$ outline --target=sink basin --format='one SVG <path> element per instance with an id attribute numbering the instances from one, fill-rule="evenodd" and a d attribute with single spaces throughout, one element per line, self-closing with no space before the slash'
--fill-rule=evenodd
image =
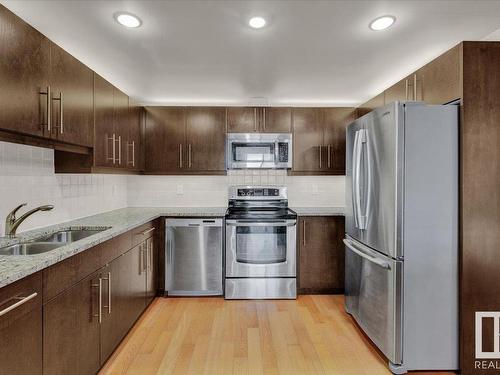
<path id="1" fill-rule="evenodd" d="M 45 242 L 58 243 L 64 242 L 68 243 L 70 242 L 74 242 L 106 230 L 107 229 L 77 229 L 73 230 L 65 230 L 56 232 L 48 236 L 42 238 L 37 240 Z"/>
<path id="2" fill-rule="evenodd" d="M 11 245 L 6 247 L 0 248 L 0 255 L 34 255 L 44 253 L 52 250 L 62 246 L 60 243 L 40 242 L 33 242 L 29 243 L 24 243 Z"/>

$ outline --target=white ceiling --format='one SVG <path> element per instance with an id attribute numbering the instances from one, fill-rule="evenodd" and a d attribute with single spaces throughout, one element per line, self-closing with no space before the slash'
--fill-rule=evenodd
<path id="1" fill-rule="evenodd" d="M 500 1 L 195 1 L 140 1 L 124 0 L 110 1 L 0 0 L 4 5 L 135 99 L 148 104 L 175 104 L 224 105 L 251 104 L 254 97 L 265 97 L 269 105 L 355 105 L 365 101 L 462 40 L 498 39 L 500 24 Z M 132 12 L 142 18 L 143 26 L 137 29 L 126 29 L 114 22 L 113 13 L 121 10 Z M 369 31 L 368 24 L 373 18 L 388 13 L 397 17 L 395 25 L 388 30 L 377 32 Z M 251 15 L 262 15 L 268 19 L 268 26 L 260 30 L 249 29 L 246 22 Z"/>

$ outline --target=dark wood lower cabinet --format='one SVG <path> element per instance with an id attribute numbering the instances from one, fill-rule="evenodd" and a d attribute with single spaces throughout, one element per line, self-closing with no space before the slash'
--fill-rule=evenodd
<path id="1" fill-rule="evenodd" d="M 75 374 L 80 375 L 97 373 L 100 367 L 100 357 L 99 348 L 100 344 L 99 303 L 99 282 L 100 272 L 98 271 L 78 283 L 53 299 L 44 306 L 43 369 L 44 374 Z"/>
<path id="2" fill-rule="evenodd" d="M 342 241 L 344 234 L 344 217 L 340 216 L 311 216 L 309 217 L 299 217 L 299 225 L 298 246 L 299 250 L 298 291 L 302 294 L 316 294 L 343 293 L 344 287 L 344 247 Z"/>
<path id="3" fill-rule="evenodd" d="M 39 273 L 21 280 L 0 290 L 0 344 L 0 375 L 42 375 L 42 332 L 41 275 Z M 12 305 L 23 300 L 26 301 L 11 310 L 7 311 Z"/>

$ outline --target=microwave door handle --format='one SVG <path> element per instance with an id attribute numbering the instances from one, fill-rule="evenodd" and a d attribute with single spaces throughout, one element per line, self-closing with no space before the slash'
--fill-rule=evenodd
<path id="1" fill-rule="evenodd" d="M 369 255 L 354 247 L 350 241 L 346 239 L 343 239 L 344 244 L 352 251 L 361 257 L 385 269 L 386 269 L 390 270 L 391 268 L 390 263 Z"/>

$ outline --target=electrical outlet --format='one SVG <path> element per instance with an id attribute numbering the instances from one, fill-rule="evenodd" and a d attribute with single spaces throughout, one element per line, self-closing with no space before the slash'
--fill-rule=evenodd
<path id="1" fill-rule="evenodd" d="M 177 195 L 183 195 L 183 184 L 177 184 Z"/>

